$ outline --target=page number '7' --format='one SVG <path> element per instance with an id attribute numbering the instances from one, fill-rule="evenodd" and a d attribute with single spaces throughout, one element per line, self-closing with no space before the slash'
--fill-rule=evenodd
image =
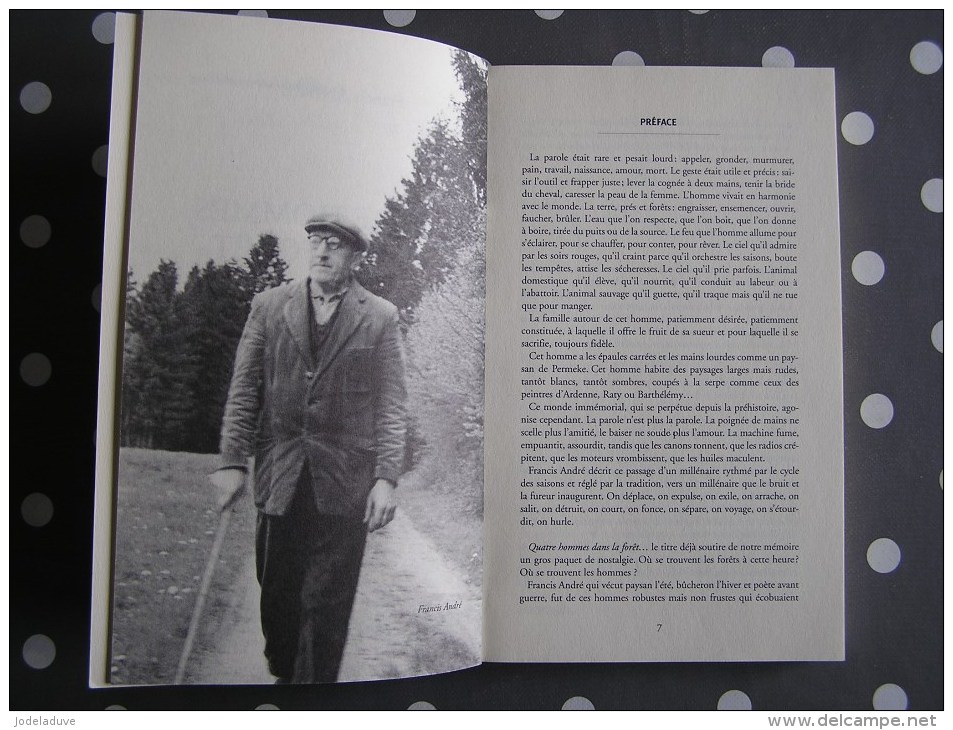
<path id="1" fill-rule="evenodd" d="M 663 625 L 661 624 L 656 624 L 657 628 L 657 632 L 661 632 L 660 631 Z"/>

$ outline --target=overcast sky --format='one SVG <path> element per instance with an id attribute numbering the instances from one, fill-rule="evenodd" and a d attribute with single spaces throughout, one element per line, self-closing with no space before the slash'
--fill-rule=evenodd
<path id="1" fill-rule="evenodd" d="M 390 33 L 259 18 L 194 14 L 146 13 L 144 24 L 136 137 L 129 264 L 141 284 L 164 257 L 178 263 L 181 284 L 192 265 L 244 257 L 262 232 L 277 235 L 294 277 L 305 272 L 305 221 L 314 213 L 339 210 L 364 226 L 368 235 L 388 195 L 393 195 L 409 172 L 414 142 L 436 115 L 452 117 L 452 101 L 460 98 L 447 46 Z"/>

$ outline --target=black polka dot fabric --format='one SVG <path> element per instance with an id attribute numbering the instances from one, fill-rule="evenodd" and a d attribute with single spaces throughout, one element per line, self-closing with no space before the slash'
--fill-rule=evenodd
<path id="1" fill-rule="evenodd" d="M 894 12 L 582 11 L 242 11 L 244 15 L 351 25 L 408 34 L 460 46 L 498 65 L 533 64 L 671 66 L 830 67 L 835 68 L 841 225 L 846 469 L 846 662 L 836 663 L 545 665 L 491 665 L 443 676 L 328 687 L 88 688 L 89 618 L 101 270 L 114 13 L 104 11 L 10 12 L 10 566 L 10 708 L 15 710 L 300 709 L 771 710 L 934 710 L 943 708 L 943 461 L 942 445 L 943 285 L 943 11 Z"/>

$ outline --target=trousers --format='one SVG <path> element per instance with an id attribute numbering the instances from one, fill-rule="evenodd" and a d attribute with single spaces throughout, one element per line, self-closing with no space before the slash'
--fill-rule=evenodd
<path id="1" fill-rule="evenodd" d="M 256 571 L 261 590 L 261 620 L 269 671 L 280 680 L 296 683 L 336 682 L 344 648 L 368 530 L 360 518 L 321 514 L 316 510 L 306 467 L 299 481 L 293 503 L 285 516 L 258 514 L 256 534 Z"/>

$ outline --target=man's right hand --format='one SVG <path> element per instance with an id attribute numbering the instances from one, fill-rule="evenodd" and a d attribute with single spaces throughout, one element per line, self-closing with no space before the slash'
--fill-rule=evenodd
<path id="1" fill-rule="evenodd" d="M 235 468 L 227 468 L 218 470 L 209 476 L 217 491 L 217 504 L 221 512 L 229 509 L 243 493 L 247 476 L 245 471 Z"/>

